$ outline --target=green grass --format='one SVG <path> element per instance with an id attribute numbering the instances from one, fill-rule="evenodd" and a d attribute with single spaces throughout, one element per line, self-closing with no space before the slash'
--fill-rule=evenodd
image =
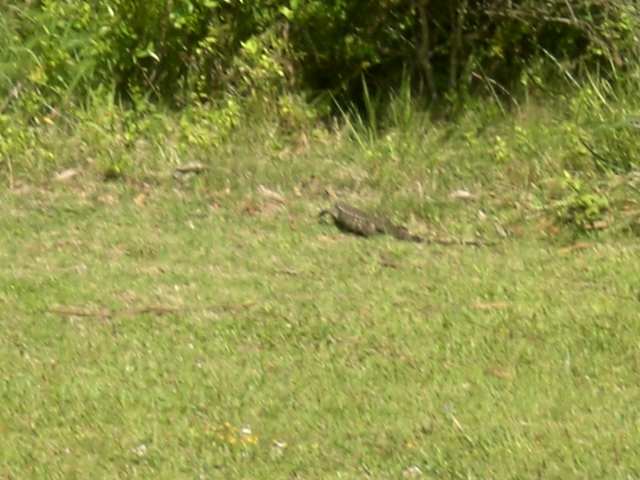
<path id="1" fill-rule="evenodd" d="M 257 84 L 244 59 L 234 85 L 250 87 L 251 99 L 234 96 L 235 87 L 207 106 L 186 94 L 181 111 L 169 111 L 133 91 L 126 109 L 108 85 L 78 98 L 91 72 L 65 60 L 69 55 L 49 37 L 62 27 L 44 28 L 40 47 L 18 45 L 15 34 L 3 38 L 10 52 L 0 113 L 0 479 L 148 478 L 153 479 L 360 479 L 364 478 L 503 479 L 640 478 L 639 379 L 640 315 L 640 195 L 637 76 L 621 68 L 615 84 L 586 71 L 578 80 L 558 62 L 568 84 L 555 86 L 535 73 L 505 109 L 496 89 L 490 99 L 466 98 L 442 123 L 423 110 L 408 81 L 387 98 L 370 97 L 364 83 L 364 112 L 344 107 L 342 118 L 327 125 L 317 120 L 328 105 L 310 106 L 303 95 L 281 93 L 268 75 Z M 387 236 L 366 239 L 344 234 L 316 216 L 335 197 L 388 217 L 427 238 L 481 239 L 484 246 L 403 243 Z M 173 178 L 175 166 L 199 160 L 208 168 L 192 178 Z M 7 17 L 5 31 L 13 31 L 17 20 Z"/>
<path id="2" fill-rule="evenodd" d="M 581 117 L 569 108 L 529 107 L 510 118 L 480 107 L 446 125 L 430 124 L 424 115 L 374 133 L 363 120 L 285 134 L 260 122 L 216 130 L 215 110 L 168 114 L 156 111 L 145 115 L 97 109 L 29 125 L 4 119 L 10 127 L 0 139 L 2 182 L 0 218 L 0 478 L 320 478 L 634 478 L 640 475 L 638 419 L 639 257 L 640 178 L 629 171 L 599 170 L 591 153 L 579 143 Z M 389 217 L 424 237 L 480 238 L 486 246 L 408 244 L 383 236 L 367 239 L 346 235 L 316 216 L 329 205 L 331 193 L 360 207 Z M 197 159 L 209 168 L 193 178 L 174 179 L 172 169 Z M 617 166 L 610 132 L 592 144 Z M 77 175 L 62 181 L 54 175 L 71 167 Z M 453 191 L 467 190 L 472 198 L 454 198 Z M 624 152 L 632 152 L 636 145 L 625 136 Z"/>
<path id="3" fill-rule="evenodd" d="M 445 246 L 403 243 L 388 237 L 364 239 L 344 234 L 314 217 L 327 200 L 305 194 L 284 206 L 256 199 L 262 210 L 252 216 L 243 211 L 243 195 L 211 198 L 198 189 L 129 183 L 79 182 L 46 188 L 26 187 L 2 194 L 0 218 L 0 306 L 3 326 L 0 336 L 0 475 L 5 478 L 403 478 L 419 467 L 423 478 L 636 478 L 640 473 L 638 419 L 639 257 L 639 244 L 631 239 L 603 237 L 587 248 L 567 253 L 550 242 L 528 237 L 502 240 L 492 247 Z M 384 267 L 380 254 L 390 257 L 400 268 Z"/>

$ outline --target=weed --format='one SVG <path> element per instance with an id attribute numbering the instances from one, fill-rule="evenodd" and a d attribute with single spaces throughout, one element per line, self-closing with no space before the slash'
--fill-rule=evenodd
<path id="1" fill-rule="evenodd" d="M 565 198 L 555 203 L 556 215 L 558 220 L 564 224 L 568 224 L 582 231 L 592 230 L 597 223 L 602 220 L 604 215 L 609 211 L 610 205 L 609 200 L 606 195 L 590 193 L 585 192 L 582 182 L 575 178 L 568 172 L 565 171 L 564 185 L 569 188 L 570 194 Z"/>

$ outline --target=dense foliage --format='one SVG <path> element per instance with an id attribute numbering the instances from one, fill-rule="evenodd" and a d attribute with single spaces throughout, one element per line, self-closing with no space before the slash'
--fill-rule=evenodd
<path id="1" fill-rule="evenodd" d="M 33 0 L 26 2 L 9 1 L 0 6 L 0 95 L 6 99 L 3 109 L 19 103 L 37 111 L 45 103 L 59 105 L 83 100 L 87 92 L 100 88 L 112 89 L 123 98 L 154 98 L 179 106 L 197 100 L 206 100 L 230 94 L 242 97 L 276 98 L 285 92 L 328 93 L 348 101 L 357 101 L 364 79 L 371 90 L 386 92 L 408 79 L 422 98 L 451 100 L 486 90 L 508 93 L 524 83 L 537 83 L 553 74 L 577 79 L 583 71 L 598 68 L 601 74 L 613 77 L 633 67 L 639 48 L 634 32 L 639 23 L 640 15 L 634 2 L 602 0 L 551 0 L 543 3 L 536 0 L 361 0 L 307 0 L 108 0 Z"/>

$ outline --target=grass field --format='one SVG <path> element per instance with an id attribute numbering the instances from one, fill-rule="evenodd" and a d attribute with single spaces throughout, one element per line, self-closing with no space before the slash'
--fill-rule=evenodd
<path id="1" fill-rule="evenodd" d="M 202 195 L 197 188 L 131 182 L 97 183 L 74 181 L 42 187 L 23 185 L 2 193 L 0 219 L 0 379 L 0 475 L 4 478 L 284 478 L 288 479 L 373 478 L 637 478 L 640 474 L 639 297 L 638 242 L 628 237 L 599 237 L 575 247 L 528 236 L 495 237 L 489 246 L 408 244 L 383 236 L 365 239 L 344 234 L 315 216 L 329 201 L 321 196 L 287 194 L 286 204 L 271 196 L 253 195 L 251 201 Z M 423 234 L 433 227 L 401 216 Z M 458 228 L 456 234 L 480 230 L 478 219 L 472 229 Z"/>
<path id="2" fill-rule="evenodd" d="M 434 19 L 430 2 L 373 2 L 354 24 L 354 2 L 272 1 L 85 2 L 28 0 L 0 7 L 0 480 L 47 479 L 347 480 L 366 479 L 640 479 L 640 70 L 637 64 L 638 2 L 440 2 Z M 388 236 L 358 237 L 341 231 L 319 213 L 337 199 L 389 219 L 428 241 L 409 243 Z"/>

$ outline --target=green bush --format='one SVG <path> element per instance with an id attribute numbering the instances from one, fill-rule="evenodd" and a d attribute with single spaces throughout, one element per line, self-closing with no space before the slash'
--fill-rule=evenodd
<path id="1" fill-rule="evenodd" d="M 405 79 L 423 99 L 465 99 L 482 91 L 502 95 L 522 86 L 540 85 L 549 73 L 574 80 L 591 68 L 598 68 L 602 76 L 614 80 L 633 65 L 639 51 L 633 33 L 640 22 L 636 4 L 620 0 L 605 2 L 552 0 L 544 3 L 534 0 L 514 0 L 507 5 L 498 0 L 419 0 L 353 1 L 341 0 L 260 0 L 237 2 L 218 0 L 111 0 L 105 3 L 92 0 L 43 0 L 31 2 L 11 2 L 0 7 L 1 92 L 6 98 L 18 85 L 21 90 L 20 105 L 32 113 L 84 100 L 86 93 L 100 85 L 112 87 L 122 99 L 133 101 L 150 98 L 179 107 L 197 101 L 207 101 L 230 93 L 244 98 L 263 99 L 304 92 L 323 93 L 351 102 L 365 99 L 364 84 L 372 96 L 398 90 Z"/>

